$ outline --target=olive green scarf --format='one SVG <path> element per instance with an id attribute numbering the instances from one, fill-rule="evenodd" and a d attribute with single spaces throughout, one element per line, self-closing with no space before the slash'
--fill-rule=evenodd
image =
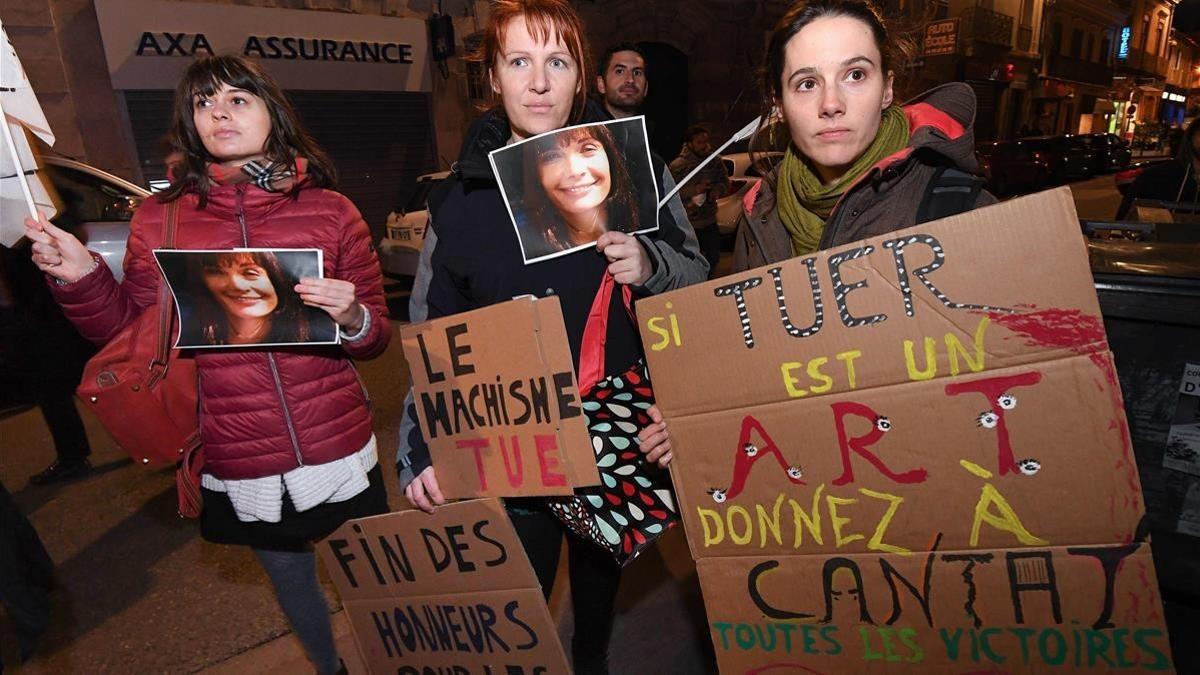
<path id="1" fill-rule="evenodd" d="M 794 145 L 790 145 L 780 166 L 777 184 L 777 203 L 780 219 L 790 234 L 793 256 L 806 255 L 817 250 L 826 221 L 845 191 L 868 170 L 880 161 L 906 147 L 910 137 L 907 119 L 901 107 L 893 104 L 884 111 L 879 129 L 873 142 L 842 177 L 827 185 L 822 184 L 821 180 L 802 158 Z"/>

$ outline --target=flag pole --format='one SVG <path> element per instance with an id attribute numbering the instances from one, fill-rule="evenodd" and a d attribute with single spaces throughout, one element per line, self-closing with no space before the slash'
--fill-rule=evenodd
<path id="1" fill-rule="evenodd" d="M 735 142 L 749 137 L 758 126 L 762 118 L 756 118 L 732 136 L 723 144 L 702 161 L 689 173 L 678 182 L 675 186 L 658 204 L 658 208 L 662 209 L 675 194 L 702 169 L 714 159 L 718 157 L 724 150 Z"/>
<path id="2" fill-rule="evenodd" d="M 4 145 L 7 147 L 11 158 L 31 217 L 35 221 L 39 220 L 39 214 L 30 189 L 25 171 L 21 164 L 19 156 L 10 130 L 10 126 L 3 110 L 2 102 L 0 102 L 0 129 L 2 129 Z"/>

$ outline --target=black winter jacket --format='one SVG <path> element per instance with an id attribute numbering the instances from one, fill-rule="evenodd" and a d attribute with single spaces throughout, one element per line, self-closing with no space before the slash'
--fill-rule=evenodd
<path id="1" fill-rule="evenodd" d="M 578 362 L 586 319 L 608 264 L 604 257 L 591 249 L 525 266 L 520 246 L 488 158 L 488 152 L 505 146 L 511 134 L 506 118 L 490 111 L 471 128 L 460 157 L 449 177 L 438 185 L 429 198 L 430 222 L 410 303 L 410 319 L 416 322 L 473 310 L 527 294 L 539 297 L 558 295 L 574 363 Z M 678 288 L 706 280 L 708 267 L 677 195 L 659 213 L 659 230 L 637 236 L 652 261 L 653 273 L 643 286 L 633 288 L 635 298 Z M 637 329 L 624 310 L 619 293 L 613 293 L 606 347 L 606 376 L 624 372 L 643 355 Z M 410 391 L 401 425 L 397 462 L 402 488 L 430 464 L 429 452 L 419 428 Z M 652 154 L 660 196 L 673 189 L 674 182 L 662 159 Z"/>

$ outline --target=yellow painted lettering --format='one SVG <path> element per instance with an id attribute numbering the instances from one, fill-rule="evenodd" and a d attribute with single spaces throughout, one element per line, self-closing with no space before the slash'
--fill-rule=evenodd
<path id="1" fill-rule="evenodd" d="M 911 555 L 911 550 L 898 546 L 884 543 L 883 538 L 896 512 L 903 501 L 903 498 L 892 494 L 879 492 L 864 488 L 859 488 L 859 492 L 865 496 L 889 502 L 887 510 L 880 519 L 872 536 L 867 545 L 869 549 L 904 555 Z"/>
<path id="2" fill-rule="evenodd" d="M 843 536 L 842 530 L 842 526 L 850 522 L 850 518 L 840 517 L 837 512 L 837 507 L 852 505 L 858 502 L 858 499 L 843 498 L 835 497 L 831 495 L 826 495 L 826 501 L 827 507 L 830 518 L 835 544 L 839 548 L 855 541 L 865 539 L 864 535 L 858 534 L 852 534 Z"/>
<path id="3" fill-rule="evenodd" d="M 970 545 L 975 548 L 978 544 L 981 524 L 985 522 L 994 528 L 1012 533 L 1020 543 L 1029 546 L 1044 546 L 1049 545 L 1048 541 L 1035 536 L 1026 529 L 1009 503 L 991 483 L 985 483 L 975 509 L 975 514 L 970 539 Z M 991 510 L 994 505 L 996 513 Z"/>
<path id="4" fill-rule="evenodd" d="M 781 365 L 781 371 L 785 387 L 790 397 L 794 398 L 798 398 L 806 396 L 808 392 L 803 389 L 798 387 L 799 381 L 790 374 L 792 370 L 803 368 L 803 362 L 786 362 Z"/>
<path id="5" fill-rule="evenodd" d="M 793 512 L 793 518 L 795 527 L 794 548 L 800 548 L 804 537 L 803 533 L 806 528 L 817 545 L 823 545 L 823 537 L 821 528 L 820 501 L 821 495 L 825 486 L 821 483 L 813 494 L 811 512 L 805 512 L 798 502 L 789 498 L 788 502 Z"/>
<path id="6" fill-rule="evenodd" d="M 968 352 L 955 333 L 946 333 L 945 338 L 945 343 L 950 363 L 951 375 L 956 375 L 960 374 L 959 357 L 960 353 L 971 372 L 980 372 L 984 370 L 986 353 L 984 347 L 984 338 L 986 329 L 991 320 L 987 317 L 982 317 L 976 329 L 973 337 L 974 359 Z"/>
<path id="7" fill-rule="evenodd" d="M 647 320 L 647 328 L 656 335 L 660 336 L 661 340 L 651 345 L 651 349 L 656 352 L 661 351 L 667 347 L 670 343 L 670 334 L 668 330 L 660 325 L 665 320 L 661 317 L 653 317 Z"/>
<path id="8" fill-rule="evenodd" d="M 932 338 L 924 337 L 925 366 L 924 370 L 918 370 L 915 363 L 914 342 L 910 340 L 904 340 L 905 360 L 909 378 L 913 381 L 931 380 L 936 375 L 936 341 Z"/>
<path id="9" fill-rule="evenodd" d="M 765 548 L 767 540 L 768 532 L 773 535 L 776 545 L 782 545 L 782 539 L 780 519 L 780 512 L 785 496 L 782 492 L 777 498 L 773 506 L 770 516 L 763 504 L 755 504 L 758 521 L 758 525 L 760 532 L 760 548 Z"/>
<path id="10" fill-rule="evenodd" d="M 810 378 L 816 382 L 822 382 L 822 384 L 810 386 L 810 391 L 815 394 L 825 393 L 831 390 L 833 386 L 833 379 L 830 377 L 820 372 L 820 367 L 828 362 L 828 358 L 824 357 L 819 357 L 809 361 L 807 368 L 807 372 Z"/>
<path id="11" fill-rule="evenodd" d="M 862 355 L 861 350 L 850 350 L 836 354 L 836 359 L 845 363 L 848 382 L 850 391 L 856 389 L 856 373 L 854 364 L 854 360 Z"/>
<path id="12" fill-rule="evenodd" d="M 676 314 L 672 313 L 670 316 L 671 328 L 675 346 L 681 346 L 681 335 Z M 670 307 L 669 302 L 667 307 Z"/>
<path id="13" fill-rule="evenodd" d="M 726 513 L 728 521 L 728 529 L 731 542 L 737 545 L 745 545 L 749 543 L 752 537 L 753 531 L 752 520 L 750 515 L 746 509 L 740 506 L 735 505 L 729 507 Z M 744 531 L 740 536 L 735 530 L 734 515 L 740 516 L 744 524 Z"/>
<path id="14" fill-rule="evenodd" d="M 697 510 L 703 530 L 703 544 L 705 548 L 720 544 L 724 539 L 725 535 L 723 522 L 719 513 L 712 509 L 698 507 Z"/>

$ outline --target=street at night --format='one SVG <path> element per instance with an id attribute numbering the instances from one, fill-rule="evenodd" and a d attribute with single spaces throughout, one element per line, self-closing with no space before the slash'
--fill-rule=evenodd
<path id="1" fill-rule="evenodd" d="M 107 437 L 92 418 L 85 416 L 93 446 L 94 475 L 78 481 L 51 487 L 28 486 L 26 478 L 53 456 L 53 447 L 37 409 L 0 421 L 0 435 L 7 450 L 0 459 L 0 478 L 37 528 L 58 568 L 63 587 L 55 596 L 59 608 L 40 657 L 13 672 L 33 674 L 71 672 L 138 672 L 283 673 L 303 672 L 306 663 L 298 642 L 290 635 L 260 568 L 245 548 L 203 543 L 193 523 L 176 515 L 173 473 L 136 467 Z M 715 673 L 695 568 L 678 528 L 631 568 L 622 583 L 614 638 L 628 646 L 612 660 L 613 673 Z M 360 366 L 374 404 L 375 431 L 381 441 L 381 456 L 391 451 L 409 375 L 397 340 L 383 356 Z M 1110 174 L 1070 184 L 1081 218 L 1110 219 L 1120 201 Z M 561 583 L 550 606 L 559 621 L 570 609 Z M 344 613 L 335 609 L 335 627 L 343 644 L 351 645 Z M 405 505 L 388 470 L 389 500 L 395 509 Z M 339 606 L 331 586 L 328 590 L 331 608 Z M 1187 655 L 1176 653 L 1181 672 Z M 237 621 L 229 621 L 230 608 L 236 608 Z"/>
<path id="2" fill-rule="evenodd" d="M 370 675 L 810 675 L 1200 672 L 1200 236 L 1200 0 L 6 0 L 0 4 L 0 674 L 150 673 Z"/>

